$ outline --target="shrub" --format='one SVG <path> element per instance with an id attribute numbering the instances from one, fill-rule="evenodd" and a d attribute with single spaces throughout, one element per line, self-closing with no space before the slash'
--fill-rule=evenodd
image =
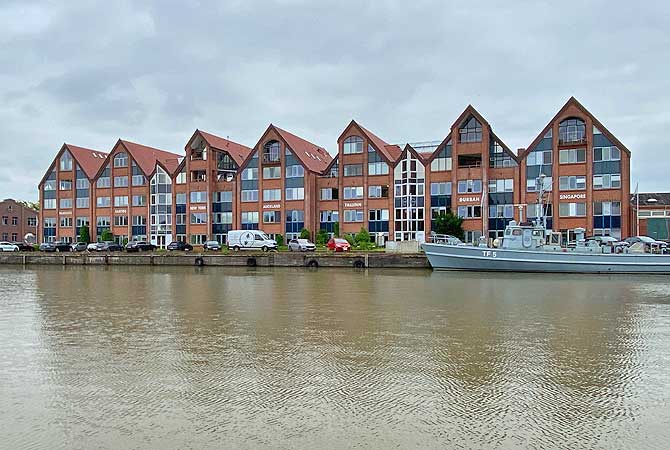
<path id="1" fill-rule="evenodd" d="M 80 228 L 80 236 L 79 238 L 80 242 L 90 243 L 90 236 L 89 227 L 85 225 Z"/>
<path id="2" fill-rule="evenodd" d="M 302 239 L 310 239 L 311 235 L 310 231 L 308 229 L 304 228 L 303 228 L 300 233 L 299 237 Z"/>
<path id="3" fill-rule="evenodd" d="M 347 241 L 352 247 L 355 245 L 355 239 L 353 235 L 351 234 L 345 234 L 344 237 Z"/>
<path id="4" fill-rule="evenodd" d="M 326 245 L 329 239 L 328 234 L 326 230 L 320 229 L 316 236 L 316 242 L 314 242 L 318 245 Z"/>
<path id="5" fill-rule="evenodd" d="M 275 241 L 277 242 L 277 246 L 280 247 L 284 245 L 284 239 L 282 235 L 281 234 L 277 234 L 276 236 L 275 234 Z"/>
<path id="6" fill-rule="evenodd" d="M 371 242 L 370 234 L 369 233 L 365 228 L 361 227 L 361 230 L 356 234 L 355 239 L 356 243 L 360 245 L 363 244 L 363 245 Z"/>
<path id="7" fill-rule="evenodd" d="M 459 217 L 451 211 L 446 211 L 448 212 L 439 214 L 435 219 L 436 225 L 432 231 L 438 234 L 445 234 L 454 236 L 460 239 L 464 239 L 464 231 L 462 227 L 463 219 Z"/>
<path id="8" fill-rule="evenodd" d="M 339 221 L 334 223 L 334 237 L 340 237 L 340 230 Z"/>
<path id="9" fill-rule="evenodd" d="M 110 230 L 109 229 L 105 229 L 102 233 L 101 236 L 101 240 L 104 241 L 112 241 L 114 240 L 114 236 Z"/>

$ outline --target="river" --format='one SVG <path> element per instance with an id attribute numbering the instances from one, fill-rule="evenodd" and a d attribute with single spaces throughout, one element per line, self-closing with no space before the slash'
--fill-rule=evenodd
<path id="1" fill-rule="evenodd" d="M 325 270 L 238 268 L 66 267 L 23 268 L 0 266 L 0 447 L 10 449 L 342 449 L 437 448 L 638 449 L 667 448 L 670 438 L 670 285 L 667 277 L 437 273 L 421 270 Z"/>

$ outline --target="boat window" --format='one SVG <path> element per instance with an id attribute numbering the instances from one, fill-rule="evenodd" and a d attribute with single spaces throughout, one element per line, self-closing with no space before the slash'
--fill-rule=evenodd
<path id="1" fill-rule="evenodd" d="M 519 236 L 522 235 L 522 230 L 520 229 L 514 229 L 513 231 L 513 235 L 515 236 Z"/>
<path id="2" fill-rule="evenodd" d="M 506 237 L 507 236 L 510 236 L 512 234 L 512 230 L 511 229 L 507 229 L 505 232 Z"/>

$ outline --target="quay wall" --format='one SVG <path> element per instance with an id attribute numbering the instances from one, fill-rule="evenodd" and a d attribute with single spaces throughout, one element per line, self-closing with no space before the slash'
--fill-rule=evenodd
<path id="1" fill-rule="evenodd" d="M 164 266 L 226 266 L 291 267 L 331 267 L 429 269 L 430 265 L 425 255 L 421 254 L 359 253 L 338 254 L 271 252 L 267 253 L 246 252 L 233 254 L 214 254 L 184 253 L 176 254 L 142 253 L 136 254 L 114 253 L 104 254 L 70 253 L 47 254 L 41 253 L 0 253 L 0 264 L 31 266 L 35 265 L 135 265 Z"/>

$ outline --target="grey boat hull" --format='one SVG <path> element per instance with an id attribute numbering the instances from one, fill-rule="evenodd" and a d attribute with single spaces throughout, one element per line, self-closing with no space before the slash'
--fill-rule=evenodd
<path id="1" fill-rule="evenodd" d="M 432 267 L 437 270 L 461 270 L 484 271 L 519 272 L 574 273 L 616 273 L 639 274 L 670 274 L 670 256 L 642 254 L 605 254 L 589 253 L 495 249 L 467 246 L 459 246 L 442 244 L 424 243 L 422 246 Z"/>

